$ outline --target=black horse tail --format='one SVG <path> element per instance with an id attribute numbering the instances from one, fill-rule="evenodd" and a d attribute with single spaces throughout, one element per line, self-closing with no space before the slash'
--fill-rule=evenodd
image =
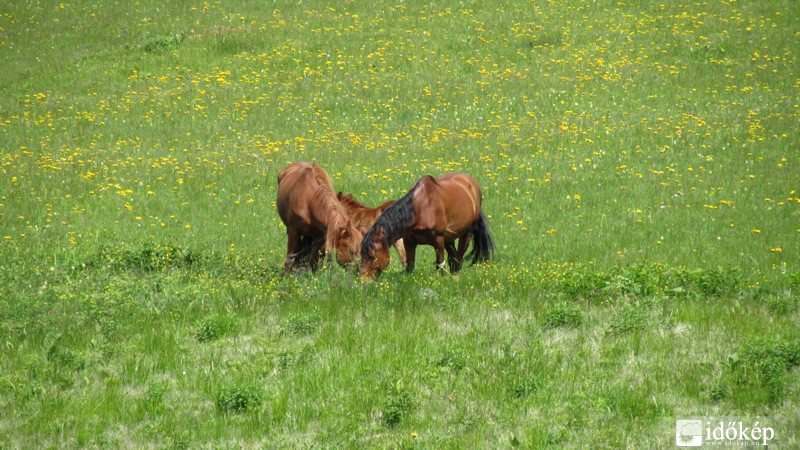
<path id="1" fill-rule="evenodd" d="M 472 258 L 472 263 L 473 265 L 479 262 L 484 262 L 489 260 L 495 250 L 495 245 L 488 228 L 488 224 L 485 216 L 482 212 L 479 218 L 472 226 L 471 232 L 473 243 L 472 249 L 466 258 Z"/>

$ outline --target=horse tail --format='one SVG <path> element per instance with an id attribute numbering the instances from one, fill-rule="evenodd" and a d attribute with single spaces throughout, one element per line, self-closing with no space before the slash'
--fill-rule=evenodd
<path id="1" fill-rule="evenodd" d="M 476 264 L 478 262 L 484 262 L 489 260 L 495 250 L 495 245 L 488 228 L 488 223 L 485 216 L 482 212 L 477 220 L 473 224 L 471 230 L 473 245 L 472 249 L 466 258 L 472 258 L 472 264 Z"/>

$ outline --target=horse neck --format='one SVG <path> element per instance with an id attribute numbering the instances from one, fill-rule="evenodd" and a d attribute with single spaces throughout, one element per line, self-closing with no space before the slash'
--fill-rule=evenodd
<path id="1" fill-rule="evenodd" d="M 386 211 L 377 219 L 376 223 L 383 221 L 384 223 L 380 224 L 389 243 L 393 243 L 402 238 L 406 228 L 411 225 L 414 219 L 413 210 L 413 204 L 409 204 L 407 209 L 400 210 L 401 214 L 397 216 L 393 214 L 387 215 Z"/>
<path id="2" fill-rule="evenodd" d="M 335 248 L 335 244 L 338 239 L 339 230 L 346 227 L 349 219 L 348 215 L 345 209 L 334 196 L 333 193 L 322 187 L 321 187 L 315 195 L 317 201 L 312 203 L 316 206 L 312 212 L 315 217 L 326 229 L 326 251 Z"/>
<path id="3" fill-rule="evenodd" d="M 374 224 L 381 212 L 378 208 L 370 208 L 364 207 L 355 212 L 350 215 L 352 222 L 355 224 L 363 225 L 368 228 Z"/>

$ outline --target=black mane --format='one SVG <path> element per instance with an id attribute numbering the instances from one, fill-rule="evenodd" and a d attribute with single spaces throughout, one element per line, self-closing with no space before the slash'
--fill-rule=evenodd
<path id="1" fill-rule="evenodd" d="M 362 243 L 361 254 L 362 259 L 367 259 L 369 250 L 373 248 L 372 240 L 375 233 L 379 230 L 383 231 L 382 237 L 383 244 L 386 248 L 402 237 L 405 228 L 414 219 L 413 197 L 416 190 L 420 183 L 418 180 L 404 196 L 385 209 L 376 221 L 364 236 Z"/>

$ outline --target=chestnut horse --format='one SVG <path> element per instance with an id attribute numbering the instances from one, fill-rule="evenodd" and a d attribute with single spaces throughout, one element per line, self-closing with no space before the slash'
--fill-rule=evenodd
<path id="1" fill-rule="evenodd" d="M 350 217 L 352 224 L 362 232 L 362 234 L 367 232 L 369 228 L 373 225 L 378 218 L 390 205 L 394 203 L 394 200 L 387 201 L 375 208 L 368 207 L 356 200 L 352 194 L 344 194 L 338 191 L 337 198 L 344 207 Z M 406 255 L 402 238 L 393 244 L 400 257 L 401 261 L 405 264 L 406 260 Z"/>
<path id="2" fill-rule="evenodd" d="M 281 219 L 286 227 L 288 239 L 286 260 L 284 266 L 285 271 L 308 265 L 313 271 L 317 270 L 324 253 L 331 260 L 335 254 L 338 263 L 344 266 L 357 260 L 358 247 L 364 234 L 353 226 L 345 210 L 334 194 L 329 176 L 322 168 L 313 163 L 296 162 L 283 169 L 278 176 L 278 192 L 276 205 Z"/>
<path id="3" fill-rule="evenodd" d="M 461 173 L 450 173 L 437 178 L 426 176 L 417 181 L 406 195 L 386 209 L 364 236 L 361 248 L 361 259 L 360 274 L 366 278 L 376 278 L 389 263 L 389 245 L 403 237 L 406 254 L 406 271 L 410 273 L 414 268 L 417 244 L 432 245 L 436 251 L 436 266 L 440 271 L 444 271 L 444 253 L 447 252 L 450 272 L 454 273 L 460 270 L 466 250 L 472 240 L 473 247 L 468 257 L 472 257 L 472 264 L 488 260 L 496 248 L 488 229 L 487 221 L 481 210 L 482 194 L 477 182 L 471 176 Z"/>

